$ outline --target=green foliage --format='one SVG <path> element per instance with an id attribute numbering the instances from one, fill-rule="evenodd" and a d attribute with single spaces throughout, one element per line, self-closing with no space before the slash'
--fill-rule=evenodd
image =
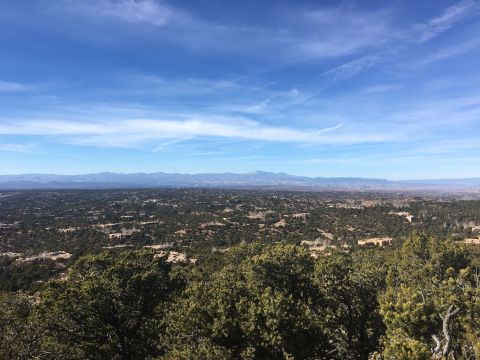
<path id="1" fill-rule="evenodd" d="M 325 322 L 324 329 L 327 333 L 328 337 L 335 347 L 335 358 L 342 359 L 366 359 L 370 353 L 378 348 L 378 341 L 384 330 L 384 325 L 378 310 L 377 293 L 384 288 L 386 270 L 377 253 L 370 251 L 357 253 L 353 255 L 339 251 L 335 251 L 327 256 L 320 256 L 315 265 L 315 283 L 318 287 L 325 311 Z"/>
<path id="2" fill-rule="evenodd" d="M 41 350 L 45 358 L 66 359 L 144 359 L 161 354 L 158 343 L 161 330 L 160 321 L 165 310 L 165 304 L 170 301 L 173 293 L 179 285 L 170 275 L 170 265 L 165 263 L 164 259 L 155 257 L 153 252 L 145 251 L 125 251 L 117 254 L 106 252 L 96 255 L 90 255 L 80 259 L 73 267 L 65 281 L 52 282 L 43 294 L 42 301 L 35 314 L 35 320 L 43 322 L 44 332 L 44 339 Z"/>
<path id="3" fill-rule="evenodd" d="M 32 301 L 24 293 L 0 293 L 0 359 L 29 359 L 33 358 L 36 352 L 35 346 L 37 337 L 31 328 L 28 319 L 33 307 Z"/>
<path id="4" fill-rule="evenodd" d="M 446 325 L 451 340 L 446 359 L 477 360 L 480 356 L 480 276 L 478 251 L 447 240 L 438 240 L 423 234 L 411 236 L 397 251 L 379 248 L 339 250 L 331 249 L 313 256 L 305 247 L 285 243 L 267 244 L 255 243 L 234 247 L 194 266 L 170 264 L 150 250 L 132 250 L 108 251 L 82 257 L 70 267 L 64 279 L 49 282 L 35 297 L 19 293 L 0 293 L 0 359 L 186 359 L 200 360 L 235 359 L 422 360 L 432 359 L 433 335 L 439 339 L 443 348 L 446 343 L 442 329 L 443 319 L 450 309 L 459 309 Z"/>
<path id="5" fill-rule="evenodd" d="M 474 275 L 468 261 L 468 255 L 463 247 L 448 241 L 442 241 L 420 234 L 411 237 L 396 254 L 387 277 L 387 290 L 380 296 L 381 310 L 387 329 L 384 339 L 385 357 L 391 359 L 404 358 L 423 359 L 424 349 L 434 348 L 433 335 L 442 340 L 442 347 L 446 343 L 442 331 L 443 322 L 442 320 L 450 306 L 459 309 L 458 315 L 451 319 L 447 328 L 452 338 L 449 354 L 455 354 L 457 359 L 475 359 L 474 352 L 478 357 L 479 313 L 480 309 L 478 299 L 480 293 L 478 276 Z"/>
<path id="6" fill-rule="evenodd" d="M 176 347 L 168 352 L 162 359 L 165 360 L 227 360 L 232 358 L 232 354 L 229 350 L 224 347 L 219 346 L 214 344 L 211 340 L 207 339 L 201 339 L 193 346 L 190 344 L 180 344 Z"/>
<path id="7" fill-rule="evenodd" d="M 396 329 L 388 333 L 389 341 L 384 351 L 383 355 L 385 360 L 427 360 L 431 359 L 431 353 L 425 344 L 408 336 L 407 334 L 400 329 Z"/>
<path id="8" fill-rule="evenodd" d="M 250 359 L 364 359 L 379 347 L 378 340 L 384 329 L 383 323 L 378 311 L 377 292 L 384 287 L 385 271 L 380 255 L 373 251 L 367 251 L 353 255 L 339 251 L 314 259 L 301 247 L 290 245 L 279 245 L 269 246 L 256 244 L 240 247 L 227 253 L 224 267 L 210 276 L 198 271 L 192 278 L 182 298 L 170 311 L 166 319 L 167 329 L 164 345 L 168 348 L 167 358 L 174 358 L 188 350 L 192 358 L 207 347 L 229 354 L 227 358 Z"/>
<path id="9" fill-rule="evenodd" d="M 186 290 L 184 296 L 171 310 L 167 318 L 167 335 L 164 342 L 169 349 L 166 356 L 170 358 L 187 347 L 195 352 L 201 351 L 207 341 L 211 341 L 210 346 L 226 354 L 231 354 L 230 358 L 249 359 L 307 359 L 326 354 L 331 350 L 324 333 L 321 300 L 311 277 L 314 265 L 313 260 L 303 249 L 291 245 L 265 246 L 260 253 L 237 263 L 227 265 L 206 281 L 196 281 L 191 283 Z M 234 257 L 243 258 L 242 253 L 248 252 L 252 249 L 248 247 L 238 250 Z"/>
<path id="10" fill-rule="evenodd" d="M 8 291 L 12 292 L 19 291 L 27 291 L 32 293 L 41 289 L 44 283 L 48 282 L 49 279 L 58 275 L 65 270 L 63 263 L 56 263 L 51 260 L 19 263 L 15 259 L 3 256 L 0 256 L 0 291 Z"/>

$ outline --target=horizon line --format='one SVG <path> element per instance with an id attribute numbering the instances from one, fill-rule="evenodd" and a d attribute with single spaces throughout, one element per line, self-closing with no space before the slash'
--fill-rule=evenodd
<path id="1" fill-rule="evenodd" d="M 480 179 L 480 175 L 476 177 L 447 177 L 417 178 L 400 178 L 378 177 L 348 176 L 332 176 L 322 175 L 314 176 L 294 174 L 283 171 L 278 172 L 261 170 L 254 170 L 256 171 L 242 172 L 232 172 L 228 171 L 224 172 L 208 172 L 210 171 L 202 172 L 167 172 L 163 171 L 147 172 L 126 172 L 106 171 L 79 173 L 48 173 L 36 172 L 11 174 L 0 174 L 0 177 L 21 176 L 32 176 L 36 175 L 49 176 L 70 176 L 68 177 L 105 174 L 120 175 L 137 175 L 135 174 L 148 175 L 162 174 L 171 175 L 222 175 L 226 174 L 241 175 L 245 175 L 262 173 L 266 174 L 283 175 L 313 179 L 317 178 L 330 179 L 354 179 L 377 180 L 384 180 L 392 182 L 419 181 L 460 180 L 476 180 Z"/>

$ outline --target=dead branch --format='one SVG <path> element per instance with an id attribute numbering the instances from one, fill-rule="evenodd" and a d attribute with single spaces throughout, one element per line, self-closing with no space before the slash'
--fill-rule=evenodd
<path id="1" fill-rule="evenodd" d="M 444 345 L 443 352 L 442 352 L 445 357 L 449 354 L 451 345 L 451 336 L 449 330 L 449 325 L 451 318 L 453 318 L 460 310 L 459 308 L 455 308 L 455 310 L 453 305 L 451 305 L 448 310 L 447 313 L 443 319 L 443 331 L 445 343 Z"/>
<path id="2" fill-rule="evenodd" d="M 440 359 L 445 358 L 449 355 L 451 348 L 452 337 L 450 333 L 450 323 L 452 319 L 460 310 L 459 308 L 455 308 L 454 305 L 450 305 L 445 316 L 441 317 L 443 321 L 442 327 L 443 337 L 443 350 L 441 346 L 442 342 L 436 335 L 432 335 L 432 338 L 435 343 L 435 347 L 432 349 L 432 353 L 435 359 Z"/>
<path id="3" fill-rule="evenodd" d="M 435 354 L 439 352 L 441 348 L 441 342 L 436 335 L 432 335 L 432 339 L 433 339 L 435 343 L 435 347 L 432 349 L 432 353 Z"/>

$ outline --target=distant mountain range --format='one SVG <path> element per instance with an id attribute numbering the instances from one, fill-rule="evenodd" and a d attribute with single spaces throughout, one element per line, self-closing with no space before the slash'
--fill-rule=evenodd
<path id="1" fill-rule="evenodd" d="M 250 188 L 308 190 L 344 190 L 411 191 L 415 190 L 434 191 L 467 191 L 480 192 L 480 178 L 464 179 L 454 179 L 410 180 L 394 181 L 383 179 L 357 178 L 339 178 L 313 177 L 297 176 L 284 173 L 275 173 L 259 171 L 245 174 L 229 173 L 182 174 L 178 173 L 114 173 L 108 172 L 80 175 L 30 174 L 14 175 L 0 175 L 0 189 L 5 190 L 36 189 L 91 189 L 114 188 L 141 188 L 154 187 L 177 188 L 181 187 L 194 188 Z"/>

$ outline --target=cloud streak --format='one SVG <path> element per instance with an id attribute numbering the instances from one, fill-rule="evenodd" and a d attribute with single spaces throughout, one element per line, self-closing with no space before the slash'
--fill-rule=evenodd
<path id="1" fill-rule="evenodd" d="M 21 144 L 13 143 L 15 144 L 7 143 L 3 143 L 5 144 L 0 143 L 0 152 L 7 152 L 28 153 L 35 153 L 35 146 L 32 144 Z"/>
<path id="2" fill-rule="evenodd" d="M 447 8 L 440 16 L 433 18 L 426 22 L 419 24 L 413 28 L 410 34 L 413 40 L 420 43 L 428 41 L 449 29 L 455 24 L 463 20 L 468 17 L 475 15 L 479 12 L 479 2 L 475 0 L 463 0 Z"/>
<path id="3" fill-rule="evenodd" d="M 151 37 L 150 41 L 156 42 L 160 41 L 173 43 L 177 46 L 204 52 L 214 50 L 226 53 L 241 53 L 266 58 L 281 56 L 284 61 L 303 61 L 307 59 L 322 59 L 350 55 L 369 48 L 377 48 L 384 43 L 386 36 L 390 31 L 387 17 L 383 11 L 362 12 L 354 9 L 338 7 L 329 9 L 322 7 L 309 11 L 300 10 L 296 7 L 289 5 L 277 14 L 277 21 L 273 24 L 260 26 L 256 23 L 234 24 L 225 22 L 223 18 L 209 19 L 182 9 L 172 2 L 149 0 L 85 0 L 81 1 L 63 0 L 63 6 L 56 3 L 47 3 L 46 7 L 51 11 L 63 13 L 71 17 L 76 23 L 79 15 L 92 24 L 98 25 L 98 20 L 112 21 L 138 25 L 134 30 L 128 26 L 110 34 L 98 33 L 90 40 L 95 42 L 97 37 L 117 39 L 120 34 L 125 34 L 125 30 L 138 32 L 141 26 L 155 26 L 156 31 L 142 33 Z"/>
<path id="4" fill-rule="evenodd" d="M 428 65 L 434 62 L 445 60 L 450 58 L 455 57 L 480 48 L 480 39 L 472 39 L 467 41 L 460 44 L 451 45 L 429 55 L 420 60 L 419 63 L 422 66 Z"/>
<path id="5" fill-rule="evenodd" d="M 343 56 L 357 53 L 366 49 L 377 49 L 383 45 L 388 38 L 389 28 L 387 12 L 383 11 L 378 11 L 362 12 L 340 6 L 339 7 L 327 9 L 319 9 L 305 13 L 300 16 L 308 26 L 308 31 L 306 35 L 298 32 L 295 41 L 298 45 L 298 49 L 306 55 L 315 58 L 323 58 Z"/>
<path id="6" fill-rule="evenodd" d="M 306 11 L 289 5 L 277 14 L 276 23 L 260 26 L 247 23 L 241 25 L 228 23 L 222 18 L 212 18 L 206 19 L 197 14 L 181 9 L 173 2 L 149 0 L 87 0 L 81 1 L 63 0 L 64 6 L 49 4 L 49 8 L 59 10 L 62 14 L 75 15 L 73 19 L 77 21 L 79 15 L 91 19 L 107 20 L 139 25 L 154 26 L 157 30 L 141 32 L 154 44 L 161 42 L 169 42 L 177 46 L 200 52 L 216 51 L 246 55 L 252 58 L 280 58 L 287 66 L 308 60 L 317 60 L 346 57 L 355 55 L 360 57 L 357 63 L 351 65 L 349 69 L 344 68 L 340 71 L 350 71 L 343 78 L 351 77 L 380 63 L 380 61 L 364 63 L 368 58 L 382 56 L 385 48 L 404 48 L 412 44 L 428 42 L 463 20 L 478 13 L 480 4 L 474 0 L 463 0 L 447 8 L 439 15 L 405 28 L 398 28 L 392 20 L 393 12 L 389 10 L 379 10 L 361 11 L 352 6 L 338 6 L 334 7 L 318 6 Z M 128 26 L 110 34 L 92 32 L 91 42 L 99 37 L 118 37 L 131 31 L 139 33 L 140 27 L 133 28 Z M 261 70 L 255 73 L 263 74 Z"/>
<path id="7" fill-rule="evenodd" d="M 370 55 L 352 61 L 332 68 L 326 71 L 322 74 L 322 78 L 323 77 L 329 78 L 335 81 L 344 80 L 353 77 L 359 73 L 368 70 L 382 61 L 385 57 L 378 55 Z"/>
<path id="8" fill-rule="evenodd" d="M 337 81 L 346 80 L 354 77 L 358 74 L 371 69 L 381 64 L 394 61 L 396 56 L 413 45 L 420 43 L 425 43 L 432 40 L 451 28 L 456 24 L 470 17 L 477 16 L 480 12 L 480 3 L 475 0 L 463 0 L 447 8 L 438 16 L 404 29 L 398 29 L 395 31 L 387 25 L 383 25 L 383 36 L 377 36 L 377 51 L 334 67 L 324 72 L 322 76 Z M 428 56 L 423 59 L 418 61 L 419 64 L 424 65 L 468 52 L 480 46 L 480 42 L 476 39 L 474 39 L 458 45 L 454 45 Z M 362 35 L 358 35 L 360 44 L 365 40 Z M 393 35 L 384 35 L 389 32 Z M 388 47 L 388 51 L 382 50 Z"/>
<path id="9" fill-rule="evenodd" d="M 18 92 L 25 91 L 29 89 L 29 87 L 25 85 L 19 83 L 13 82 L 1 81 L 0 79 L 0 92 Z"/>
<path id="10" fill-rule="evenodd" d="M 156 26 L 162 26 L 168 23 L 174 13 L 171 7 L 158 3 L 153 0 L 118 0 L 114 1 L 110 0 L 85 0 L 83 1 L 69 1 L 70 10 L 75 11 L 90 17 L 105 18 L 109 18 L 130 23 L 141 23 Z"/>
<path id="11" fill-rule="evenodd" d="M 393 140 L 386 134 L 337 132 L 341 129 L 342 124 L 320 129 L 298 129 L 282 126 L 273 126 L 263 125 L 258 122 L 240 119 L 235 121 L 195 119 L 181 120 L 166 120 L 136 119 L 111 122 L 46 121 L 29 121 L 0 124 L 0 135 L 11 135 L 45 136 L 66 139 L 73 143 L 78 144 L 99 146 L 126 147 L 163 140 L 176 140 L 181 141 L 196 138 L 222 138 L 255 141 L 280 142 L 306 144 L 344 144 L 378 142 Z"/>

